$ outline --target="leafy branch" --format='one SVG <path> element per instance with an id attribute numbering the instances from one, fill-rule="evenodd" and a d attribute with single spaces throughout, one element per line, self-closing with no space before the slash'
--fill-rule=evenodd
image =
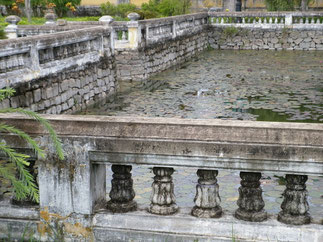
<path id="1" fill-rule="evenodd" d="M 28 160 L 30 156 L 16 152 L 15 150 L 7 146 L 5 142 L 0 142 L 0 152 L 5 154 L 8 157 L 10 164 L 0 166 L 0 175 L 12 183 L 16 198 L 19 200 L 30 198 L 35 202 L 39 202 L 39 194 L 37 185 L 33 175 L 29 172 L 27 168 L 30 164 Z M 4 109 L 0 109 L 0 113 L 19 113 L 35 119 L 37 121 L 47 130 L 57 152 L 59 159 L 63 160 L 64 156 L 61 142 L 56 133 L 48 121 L 34 112 L 29 110 L 25 110 L 21 108 L 6 108 Z M 26 141 L 39 156 L 43 158 L 45 157 L 45 152 L 32 137 L 23 131 L 15 127 L 2 123 L 0 126 L 0 132 L 2 132 L 14 134 Z M 10 88 L 0 90 L 0 102 L 6 98 L 10 98 L 16 91 Z M 19 174 L 19 178 L 16 177 L 16 169 Z"/>

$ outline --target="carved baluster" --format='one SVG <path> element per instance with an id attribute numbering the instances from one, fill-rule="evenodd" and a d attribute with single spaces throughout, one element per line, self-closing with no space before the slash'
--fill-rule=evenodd
<path id="1" fill-rule="evenodd" d="M 224 18 L 222 16 L 221 20 L 221 24 L 224 24 Z"/>
<path id="2" fill-rule="evenodd" d="M 265 16 L 264 21 L 264 23 L 267 24 L 268 22 L 267 18 Z"/>
<path id="3" fill-rule="evenodd" d="M 153 171 L 155 175 L 152 185 L 151 203 L 148 211 L 151 213 L 161 215 L 168 215 L 176 213 L 178 211 L 178 207 L 175 202 L 174 187 L 172 180 L 172 175 L 175 169 L 171 168 L 159 167 L 153 167 Z"/>
<path id="4" fill-rule="evenodd" d="M 260 186 L 260 182 L 259 181 L 261 177 L 261 173 L 247 172 L 240 172 L 241 181 L 239 189 L 239 198 L 237 202 L 238 208 L 235 213 L 235 217 L 242 220 L 254 222 L 260 222 L 266 220 L 267 214 L 264 209 L 265 204 L 262 197 L 262 190 Z"/>
<path id="5" fill-rule="evenodd" d="M 256 24 L 256 18 L 253 18 L 252 23 L 255 24 Z"/>
<path id="6" fill-rule="evenodd" d="M 272 17 L 269 17 L 269 24 L 272 24 Z"/>
<path id="7" fill-rule="evenodd" d="M 242 17 L 242 23 L 245 24 L 246 23 L 245 18 L 246 17 Z"/>
<path id="8" fill-rule="evenodd" d="M 107 208 L 113 212 L 127 212 L 136 210 L 138 204 L 133 200 L 135 196 L 135 193 L 133 189 L 133 181 L 131 178 L 131 173 L 132 167 L 125 165 L 112 165 L 113 177 L 111 184 L 112 186 L 109 195 L 111 199 L 107 204 Z"/>
<path id="9" fill-rule="evenodd" d="M 219 186 L 217 182 L 216 176 L 218 175 L 218 170 L 204 170 L 200 169 L 196 172 L 199 178 L 198 180 L 198 184 L 196 187 L 196 195 L 194 199 L 195 205 L 192 211 L 192 215 L 197 217 L 208 218 L 219 218 L 222 214 L 222 209 L 220 206 Z"/>
<path id="10" fill-rule="evenodd" d="M 282 210 L 278 215 L 278 221 L 288 224 L 299 225 L 306 224 L 310 223 L 311 219 L 309 213 L 309 206 L 307 200 L 308 193 L 306 189 L 306 185 L 305 184 L 308 178 L 306 175 L 294 175 L 286 174 L 286 188 L 283 195 L 284 199 L 281 206 Z"/>
<path id="11" fill-rule="evenodd" d="M 122 40 L 125 41 L 126 39 L 126 33 L 123 29 L 122 34 Z"/>
<path id="12" fill-rule="evenodd" d="M 216 23 L 219 24 L 220 20 L 219 22 L 220 18 L 216 18 Z"/>
<path id="13" fill-rule="evenodd" d="M 307 17 L 305 17 L 305 24 L 309 24 L 309 18 Z"/>

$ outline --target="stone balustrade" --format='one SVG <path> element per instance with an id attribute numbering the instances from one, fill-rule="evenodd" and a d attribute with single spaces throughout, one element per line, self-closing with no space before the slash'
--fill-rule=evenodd
<path id="1" fill-rule="evenodd" d="M 203 31 L 208 24 L 208 17 L 207 13 L 198 13 L 196 14 L 192 14 L 155 19 L 142 20 L 138 21 L 139 25 L 142 30 L 141 46 L 148 46 L 152 44 L 161 43 L 164 41 L 175 39 L 184 36 L 196 34 Z"/>
<path id="2" fill-rule="evenodd" d="M 0 121 L 16 126 L 35 136 L 39 136 L 38 143 L 46 149 L 47 158 L 37 160 L 40 195 L 40 211 L 46 209 L 55 216 L 69 216 L 69 223 L 74 224 L 79 223 L 92 233 L 97 241 L 108 238 L 113 240 L 121 237 L 125 240 L 136 239 L 143 241 L 154 236 L 155 241 L 162 241 L 189 236 L 192 241 L 198 239 L 230 239 L 234 237 L 233 228 L 239 239 L 250 240 L 309 241 L 319 241 L 323 238 L 322 225 L 311 220 L 306 183 L 308 175 L 321 176 L 323 172 L 323 124 L 274 123 L 266 122 L 210 120 L 191 120 L 159 118 L 76 116 L 47 116 L 61 139 L 66 157 L 64 161 L 58 161 L 52 147 L 42 129 L 35 121 L 16 115 L 0 116 Z M 273 215 L 266 212 L 260 184 L 261 173 L 267 171 L 286 175 L 286 187 L 280 213 Z M 187 167 L 196 168 L 197 178 L 194 206 L 190 208 L 182 208 L 177 205 L 174 191 L 180 188 L 173 179 L 173 173 L 177 167 Z M 239 170 L 241 178 L 237 208 L 232 214 L 222 209 L 222 202 L 219 192 L 226 185 L 218 182 L 217 177 L 224 170 Z M 151 166 L 154 176 L 151 180 L 152 191 L 150 204 L 138 204 L 135 199 L 134 180 L 131 173 L 132 166 Z M 17 211 L 1 202 L 0 215 L 2 224 L 8 224 Z M 13 135 L 1 134 L 2 139 L 9 145 L 16 148 L 28 148 Z M 108 202 L 106 198 L 106 165 L 111 165 L 112 179 Z M 26 208 L 18 208 L 24 211 L 16 221 L 34 213 Z"/>
<path id="3" fill-rule="evenodd" d="M 233 26 L 249 28 L 251 27 L 256 28 L 286 28 L 284 27 L 299 29 L 303 28 L 310 29 L 323 29 L 323 12 L 236 12 L 232 13 L 226 12 L 209 12 L 210 19 L 210 23 L 215 26 Z"/>
<path id="4" fill-rule="evenodd" d="M 12 40 L 4 40 L 0 42 L 0 80 L 10 80 L 9 83 L 1 82 L 0 88 L 23 81 L 27 81 L 51 74 L 74 65 L 81 65 L 90 62 L 98 61 L 99 57 L 106 55 L 111 56 L 110 33 L 111 32 L 102 27 L 95 27 L 84 30 L 80 30 L 70 31 L 53 35 L 45 35 L 34 37 L 20 38 Z"/>

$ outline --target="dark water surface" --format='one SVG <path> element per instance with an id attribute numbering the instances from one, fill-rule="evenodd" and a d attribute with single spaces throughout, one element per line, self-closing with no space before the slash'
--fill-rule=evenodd
<path id="1" fill-rule="evenodd" d="M 121 91 L 113 102 L 102 103 L 83 112 L 83 114 L 91 114 L 121 116 L 134 115 L 138 116 L 194 118 L 212 119 L 216 118 L 225 119 L 291 122 L 323 122 L 323 51 L 314 52 L 304 51 L 251 51 L 215 50 L 204 52 L 191 61 L 170 70 L 163 72 L 143 83 L 121 83 Z"/>
<path id="2" fill-rule="evenodd" d="M 212 119 L 216 118 L 227 119 L 290 122 L 323 122 L 323 52 L 285 51 L 206 51 L 191 61 L 172 69 L 159 74 L 144 83 L 121 83 L 121 90 L 114 101 L 100 104 L 81 113 L 84 114 L 108 115 L 117 116 L 134 116 L 195 118 Z M 192 207 L 197 181 L 196 170 L 191 168 L 179 168 L 174 175 L 175 192 L 178 206 Z M 220 170 L 218 180 L 220 187 L 221 207 L 232 212 L 237 208 L 238 190 L 240 183 L 239 172 Z M 280 211 L 280 206 L 282 202 L 282 194 L 285 188 L 284 179 L 268 173 L 263 175 L 261 182 L 264 193 L 265 208 L 269 213 L 276 214 Z M 149 205 L 149 199 L 153 174 L 147 167 L 134 166 L 133 172 L 134 186 L 136 193 L 136 202 Z M 310 212 L 318 222 L 323 218 L 323 177 L 309 177 L 307 184 L 309 195 Z M 109 184 L 112 179 L 110 170 L 107 180 Z"/>

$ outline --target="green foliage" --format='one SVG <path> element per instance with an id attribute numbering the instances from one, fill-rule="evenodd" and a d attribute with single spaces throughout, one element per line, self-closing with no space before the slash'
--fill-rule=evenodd
<path id="1" fill-rule="evenodd" d="M 123 18 L 126 18 L 129 13 L 132 12 L 136 12 L 138 11 L 136 5 L 129 3 L 124 3 L 116 5 L 113 4 L 109 2 L 108 2 L 104 4 L 101 4 L 101 11 L 103 15 L 107 15 L 116 16 Z"/>
<path id="2" fill-rule="evenodd" d="M 301 5 L 302 0 L 265 0 L 267 10 L 270 11 L 292 11 L 296 9 L 294 8 L 299 8 Z M 306 5 L 308 5 L 313 1 L 311 0 L 304 0 L 306 1 Z"/>
<path id="3" fill-rule="evenodd" d="M 67 13 L 70 9 L 67 4 L 69 3 L 74 7 L 81 4 L 81 0 L 48 0 L 48 3 L 52 3 L 56 5 L 54 8 L 55 8 L 55 11 L 59 18 L 60 17 L 66 16 Z"/>
<path id="4" fill-rule="evenodd" d="M 12 183 L 15 194 L 17 200 L 23 200 L 30 197 L 34 202 L 39 202 L 39 195 L 37 186 L 33 176 L 30 173 L 27 168 L 30 164 L 27 159 L 31 158 L 27 155 L 18 153 L 4 142 L 0 142 L 0 152 L 4 153 L 8 158 L 10 163 L 0 166 L 0 176 L 8 180 Z M 64 159 L 61 143 L 52 127 L 47 120 L 43 118 L 34 112 L 20 108 L 6 108 L 4 109 L 0 109 L 0 113 L 18 113 L 23 114 L 36 120 L 48 131 L 55 147 L 59 158 Z M 37 142 L 26 133 L 15 127 L 2 123 L 0 123 L 0 132 L 15 134 L 28 143 L 40 157 L 45 158 L 45 152 L 39 146 Z M 7 88 L 0 90 L 0 101 L 13 95 L 15 92 L 12 88 Z M 19 172 L 19 178 L 16 177 L 16 172 Z"/>
<path id="5" fill-rule="evenodd" d="M 239 32 L 239 29 L 233 26 L 229 27 L 228 27 L 223 30 L 223 35 L 224 33 L 225 38 L 230 37 L 232 38 L 233 37 Z"/>
<path id="6" fill-rule="evenodd" d="M 5 30 L 0 28 L 0 39 L 6 39 L 7 38 L 5 32 L 3 31 Z"/>
<path id="7" fill-rule="evenodd" d="M 155 13 L 156 16 L 171 16 L 185 14 L 189 13 L 189 12 L 191 5 L 191 0 L 151 0 L 147 3 L 143 3 L 141 7 L 142 11 L 145 11 L 149 13 Z"/>

